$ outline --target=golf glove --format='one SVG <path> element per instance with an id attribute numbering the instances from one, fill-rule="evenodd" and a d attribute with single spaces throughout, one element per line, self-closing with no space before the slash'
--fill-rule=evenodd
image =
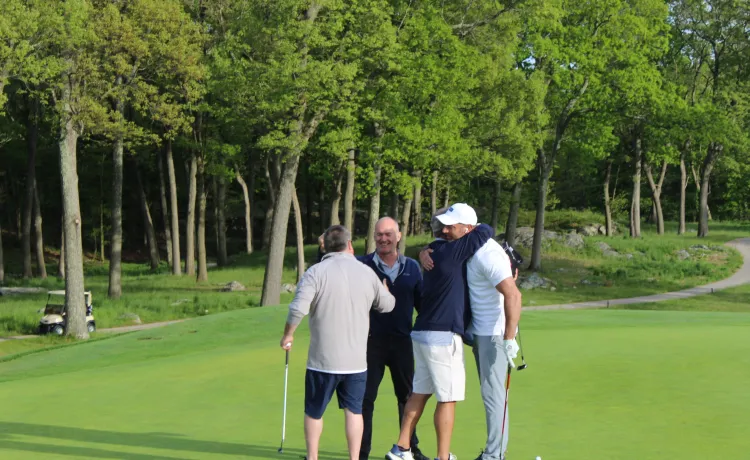
<path id="1" fill-rule="evenodd" d="M 503 340 L 503 349 L 508 360 L 509 365 L 515 368 L 514 360 L 517 356 L 519 351 L 519 347 L 515 339 L 510 340 Z"/>

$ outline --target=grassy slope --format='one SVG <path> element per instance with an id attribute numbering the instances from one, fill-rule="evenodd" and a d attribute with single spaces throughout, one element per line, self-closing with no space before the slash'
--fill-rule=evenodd
<path id="1" fill-rule="evenodd" d="M 285 316 L 284 308 L 262 308 L 213 315 L 161 329 L 128 334 L 97 341 L 0 360 L 0 457 L 4 459 L 61 458 L 205 459 L 242 458 L 297 459 L 304 447 L 301 419 L 307 335 L 303 327 L 291 358 L 286 454 L 276 454 L 280 435 L 283 376 L 283 353 L 276 345 Z M 750 314 L 613 311 L 526 312 L 523 335 L 528 369 L 513 375 L 511 396 L 511 458 L 580 459 L 744 458 L 750 446 L 745 427 L 750 404 L 745 383 L 750 380 Z M 484 417 L 474 365 L 467 360 L 467 401 L 458 406 L 453 451 L 462 459 L 474 458 L 484 442 Z M 380 457 L 396 437 L 395 401 L 386 376 L 377 405 L 373 457 Z M 321 458 L 345 458 L 342 418 L 334 403 L 327 413 Z M 423 449 L 434 456 L 434 436 L 429 415 L 419 425 Z"/>

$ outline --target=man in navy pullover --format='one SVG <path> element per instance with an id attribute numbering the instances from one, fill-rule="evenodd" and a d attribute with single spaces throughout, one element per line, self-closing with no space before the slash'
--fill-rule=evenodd
<path id="1" fill-rule="evenodd" d="M 465 388 L 465 377 L 462 336 L 465 331 L 464 319 L 467 295 L 464 274 L 467 262 L 494 234 L 494 229 L 484 224 L 477 226 L 477 217 L 475 211 L 463 202 L 452 205 L 444 214 L 437 217 L 444 226 L 442 230 L 443 239 L 432 242 L 429 246 L 436 267 L 424 274 L 422 302 L 412 333 L 415 364 L 413 391 L 406 405 L 398 442 L 385 456 L 391 460 L 413 460 L 410 439 L 429 397 L 434 393 L 438 402 L 435 412 L 435 422 L 438 446 L 438 460 L 454 460 L 455 456 L 449 451 L 455 412 L 455 402 L 464 400 Z"/>
<path id="2" fill-rule="evenodd" d="M 381 313 L 371 310 L 367 354 L 368 372 L 363 407 L 364 430 L 360 452 L 360 460 L 366 460 L 370 453 L 372 442 L 372 419 L 379 386 L 382 380 L 387 366 L 389 369 L 398 405 L 399 423 L 403 417 L 404 408 L 411 392 L 414 374 L 414 359 L 410 335 L 414 309 L 420 310 L 422 290 L 422 274 L 418 263 L 414 260 L 398 253 L 397 246 L 401 236 L 397 222 L 389 217 L 384 217 L 376 223 L 374 236 L 376 244 L 376 251 L 358 259 L 370 267 L 381 280 L 385 280 L 390 291 L 396 299 L 395 307 L 391 313 Z M 418 449 L 418 439 L 415 431 L 410 440 L 414 460 L 428 460 Z"/>

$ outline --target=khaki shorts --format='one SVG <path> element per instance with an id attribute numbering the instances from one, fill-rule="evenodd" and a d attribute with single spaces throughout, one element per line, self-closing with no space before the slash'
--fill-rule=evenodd
<path id="1" fill-rule="evenodd" d="M 413 393 L 422 394 L 434 394 L 439 402 L 448 402 L 463 401 L 465 397 L 465 374 L 463 344 L 461 336 L 454 334 L 452 344 L 445 346 L 427 345 L 417 341 L 413 341 L 415 365 L 415 371 L 413 383 Z"/>

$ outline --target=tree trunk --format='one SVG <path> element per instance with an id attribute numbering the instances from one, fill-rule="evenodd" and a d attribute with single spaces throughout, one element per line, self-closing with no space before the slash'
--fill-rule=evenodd
<path id="1" fill-rule="evenodd" d="M 399 205 L 399 198 L 398 194 L 394 192 L 391 196 L 389 216 L 393 218 L 397 223 L 400 219 L 400 216 L 398 215 Z"/>
<path id="2" fill-rule="evenodd" d="M 279 304 L 280 300 L 280 294 L 289 216 L 292 198 L 295 191 L 295 184 L 302 151 L 298 150 L 287 151 L 285 165 L 282 172 L 275 204 L 271 236 L 261 299 L 262 306 Z M 297 121 L 297 127 L 293 135 L 297 139 L 306 142 L 313 136 L 318 125 L 325 116 L 325 112 L 317 112 L 310 121 L 305 122 L 305 110 Z"/>
<path id="3" fill-rule="evenodd" d="M 272 160 L 266 159 L 266 170 L 268 205 L 266 210 L 266 214 L 262 239 L 262 248 L 268 249 L 270 242 L 276 198 L 278 193 L 281 170 L 281 163 L 279 159 L 279 155 L 274 155 Z"/>
<path id="4" fill-rule="evenodd" d="M 208 280 L 207 268 L 206 223 L 207 193 L 206 178 L 204 158 L 202 156 L 196 159 L 197 167 L 197 176 L 198 186 L 197 203 L 198 207 L 197 212 L 197 258 L 198 262 L 197 279 L 198 282 L 203 282 Z"/>
<path id="5" fill-rule="evenodd" d="M 701 189 L 701 185 L 702 181 L 699 174 L 696 169 L 694 165 L 691 165 L 691 169 L 695 184 L 696 184 L 696 191 L 698 192 L 697 196 L 697 200 L 698 214 L 700 219 L 701 206 L 700 203 Z M 707 209 L 708 221 L 712 220 L 710 208 L 706 202 Z M 708 190 L 707 193 L 708 195 Z"/>
<path id="6" fill-rule="evenodd" d="M 180 249 L 179 216 L 176 181 L 171 140 L 167 140 L 166 145 L 166 158 L 170 195 L 170 200 L 171 204 L 170 208 L 171 224 L 172 248 L 172 273 L 175 275 L 181 275 L 182 271 Z"/>
<path id="7" fill-rule="evenodd" d="M 170 268 L 172 267 L 172 253 L 173 249 L 169 217 L 169 212 L 167 202 L 166 190 L 164 178 L 164 170 L 162 152 L 157 152 L 157 157 L 160 192 L 160 199 L 163 222 L 166 243 L 167 255 L 167 261 Z"/>
<path id="8" fill-rule="evenodd" d="M 273 221 L 271 229 L 267 264 L 264 279 L 261 306 L 280 304 L 280 293 L 289 217 L 292 199 L 301 152 L 289 152 L 281 177 L 280 184 L 273 211 Z"/>
<path id="9" fill-rule="evenodd" d="M 60 254 L 58 262 L 58 272 L 57 274 L 58 278 L 63 279 L 65 278 L 65 243 L 64 226 L 65 222 L 64 215 L 61 219 L 61 237 L 60 250 Z"/>
<path id="10" fill-rule="evenodd" d="M 240 185 L 243 191 L 243 195 L 245 206 L 246 241 L 246 253 L 249 254 L 253 253 L 252 236 L 251 203 L 247 184 L 239 172 L 239 169 L 236 169 L 236 179 Z"/>
<path id="11" fill-rule="evenodd" d="M 502 185 L 501 181 L 498 177 L 495 181 L 495 187 L 494 187 L 492 204 L 490 225 L 491 225 L 493 229 L 497 229 L 498 225 L 499 215 L 499 201 L 502 189 Z"/>
<path id="12" fill-rule="evenodd" d="M 119 299 L 122 294 L 121 269 L 123 232 L 122 227 L 122 206 L 123 184 L 123 155 L 124 143 L 123 134 L 119 133 L 115 140 L 113 151 L 113 182 L 112 186 L 113 196 L 111 214 L 112 218 L 111 227 L 109 277 L 108 297 L 111 299 Z M 119 116 L 124 116 L 124 103 L 119 99 L 115 104 Z"/>
<path id="13" fill-rule="evenodd" d="M 685 145 L 680 154 L 680 193 L 679 216 L 679 221 L 678 234 L 681 235 L 686 232 L 686 190 L 688 182 L 688 178 L 686 166 L 686 157 L 689 146 L 689 142 L 686 142 Z"/>
<path id="14" fill-rule="evenodd" d="M 637 238 L 641 237 L 641 222 L 640 202 L 641 196 L 640 192 L 641 182 L 642 160 L 641 139 L 640 134 L 636 134 L 633 147 L 634 161 L 633 188 L 630 217 L 630 237 Z"/>
<path id="15" fill-rule="evenodd" d="M 512 192 L 509 212 L 505 230 L 505 241 L 511 246 L 515 245 L 515 240 L 518 216 L 519 212 L 522 187 L 521 182 L 517 182 L 513 187 Z"/>
<path id="16" fill-rule="evenodd" d="M 295 217 L 295 228 L 297 252 L 297 283 L 299 283 L 305 271 L 305 261 L 304 246 L 303 229 L 301 211 L 296 188 L 293 188 L 292 202 L 293 206 L 293 210 Z"/>
<path id="17" fill-rule="evenodd" d="M 219 254 L 219 246 L 220 244 L 219 239 L 218 198 L 218 182 L 216 176 L 211 176 L 211 192 L 212 200 L 211 198 L 212 210 L 213 225 L 214 235 L 214 242 L 217 259 L 217 265 L 221 264 L 218 262 Z"/>
<path id="18" fill-rule="evenodd" d="M 574 115 L 574 109 L 578 101 L 584 94 L 587 90 L 589 82 L 589 78 L 585 77 L 584 81 L 578 92 L 570 99 L 557 118 L 555 129 L 555 138 L 549 156 L 546 156 L 542 149 L 538 149 L 538 164 L 540 175 L 536 216 L 530 268 L 535 272 L 541 269 L 542 234 L 544 230 L 544 216 L 546 205 L 546 201 L 549 178 L 553 169 L 556 155 L 560 148 L 564 133 L 568 126 Z"/>
<path id="19" fill-rule="evenodd" d="M 104 262 L 105 260 L 105 248 L 104 215 L 104 209 L 103 196 L 100 199 L 100 204 L 99 209 L 100 213 L 99 226 L 99 233 L 100 255 L 101 261 Z"/>
<path id="20" fill-rule="evenodd" d="M 654 206 L 656 216 L 657 232 L 658 235 L 664 235 L 664 219 L 660 199 L 660 197 L 667 168 L 667 161 L 664 159 L 662 166 L 659 181 L 655 183 L 650 164 L 646 163 L 645 168 L 648 182 L 652 192 L 652 199 Z"/>
<path id="21" fill-rule="evenodd" d="M 342 197 L 342 186 L 344 174 L 346 173 L 346 169 L 343 166 L 339 171 L 335 179 L 335 185 L 334 192 L 332 196 L 330 210 L 330 220 L 329 225 L 331 226 L 341 224 L 339 214 L 340 208 L 340 204 Z"/>
<path id="22" fill-rule="evenodd" d="M 188 178 L 189 190 L 186 223 L 186 256 L 185 271 L 187 275 L 196 275 L 195 268 L 195 253 L 196 219 L 197 177 L 197 171 L 198 165 L 197 152 L 192 152 L 189 164 L 189 173 Z"/>
<path id="23" fill-rule="evenodd" d="M 319 233 L 323 234 L 327 228 L 325 224 L 326 223 L 325 214 L 325 187 L 321 184 L 318 191 L 318 203 L 317 201 L 319 220 L 318 218 L 319 226 Z"/>
<path id="24" fill-rule="evenodd" d="M 137 192 L 138 192 L 141 209 L 146 237 L 149 253 L 151 270 L 154 271 L 158 269 L 160 261 L 158 245 L 152 219 L 150 212 L 148 200 L 144 189 L 141 175 L 137 165 L 134 165 L 136 180 Z"/>
<path id="25" fill-rule="evenodd" d="M 370 200 L 370 207 L 369 211 L 367 236 L 366 253 L 369 254 L 375 251 L 376 245 L 374 237 L 375 228 L 376 224 L 379 219 L 380 207 L 381 183 L 381 172 L 382 168 L 378 160 L 374 166 L 374 179 L 372 193 Z"/>
<path id="26" fill-rule="evenodd" d="M 414 215 L 413 230 L 412 234 L 423 235 L 424 231 L 422 221 L 421 207 L 422 201 L 422 180 L 423 172 L 419 170 L 414 172 Z"/>
<path id="27" fill-rule="evenodd" d="M 446 183 L 446 187 L 445 191 L 443 207 L 448 207 L 449 205 L 450 191 L 450 181 L 449 179 Z"/>
<path id="28" fill-rule="evenodd" d="M 611 207 L 610 188 L 611 175 L 612 163 L 611 157 L 607 162 L 607 166 L 604 184 L 603 188 L 604 190 L 605 219 L 606 236 L 611 237 L 613 232 L 612 213 Z"/>
<path id="29" fill-rule="evenodd" d="M 35 241 L 36 259 L 38 275 L 41 279 L 47 279 L 47 274 L 44 253 L 43 228 L 43 221 L 41 213 L 40 201 L 36 181 L 34 181 L 34 229 Z"/>
<path id="30" fill-rule="evenodd" d="M 318 239 L 313 234 L 313 193 L 312 180 L 309 171 L 309 165 L 306 161 L 304 171 L 304 184 L 305 188 L 304 192 L 305 202 L 305 218 L 304 223 L 306 223 L 305 227 L 305 241 L 311 242 Z"/>
<path id="31" fill-rule="evenodd" d="M 403 223 L 402 228 L 406 229 L 409 228 L 410 218 L 412 203 L 414 200 L 412 196 L 407 195 L 404 200 L 404 205 L 402 215 L 402 221 Z M 404 254 L 406 249 L 406 235 L 404 231 L 398 246 L 398 250 L 400 254 Z M 374 228 L 373 231 L 374 234 Z"/>
<path id="32" fill-rule="evenodd" d="M 356 153 L 354 149 L 348 151 L 347 176 L 344 200 L 344 226 L 354 234 L 354 197 L 356 173 Z"/>
<path id="33" fill-rule="evenodd" d="M 84 280 L 81 230 L 82 220 L 80 210 L 76 156 L 76 148 L 78 133 L 74 126 L 73 111 L 70 105 L 75 83 L 73 77 L 69 75 L 63 81 L 63 94 L 59 101 L 63 105 L 60 123 L 60 138 L 59 143 L 64 223 L 65 255 L 65 303 L 67 311 L 66 335 L 73 336 L 80 339 L 89 339 L 85 318 Z"/>
<path id="34" fill-rule="evenodd" d="M 723 145 L 716 143 L 710 143 L 708 150 L 707 155 L 703 163 L 703 167 L 701 172 L 699 225 L 697 237 L 707 237 L 709 232 L 708 223 L 710 216 L 708 204 L 708 200 L 710 177 L 713 168 L 723 149 Z"/>
<path id="35" fill-rule="evenodd" d="M 549 178 L 551 173 L 551 166 L 547 166 L 544 154 L 540 152 L 540 170 L 537 201 L 535 223 L 530 266 L 530 270 L 537 271 L 541 270 L 541 260 L 542 240 L 544 229 L 544 224 L 545 212 Z"/>
<path id="36" fill-rule="evenodd" d="M 432 175 L 431 198 L 431 212 L 430 216 L 434 216 L 437 210 L 437 192 L 439 172 L 435 170 Z"/>
<path id="37" fill-rule="evenodd" d="M 224 177 L 220 177 L 218 180 L 218 193 L 214 198 L 217 204 L 218 236 L 218 247 L 217 262 L 218 266 L 226 266 L 228 263 L 227 247 L 226 230 L 226 181 Z"/>
<path id="38" fill-rule="evenodd" d="M 32 218 L 34 203 L 35 171 L 35 161 L 37 149 L 38 137 L 38 100 L 29 96 L 27 99 L 30 106 L 26 125 L 27 157 L 27 169 L 25 189 L 25 196 L 22 223 L 22 236 L 23 278 L 26 279 L 33 277 L 32 268 L 31 241 Z"/>

